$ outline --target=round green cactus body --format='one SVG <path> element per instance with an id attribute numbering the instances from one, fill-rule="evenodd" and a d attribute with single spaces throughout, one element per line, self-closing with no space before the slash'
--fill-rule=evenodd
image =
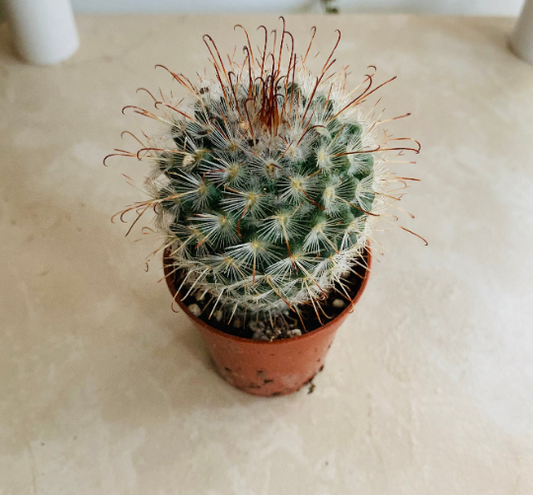
<path id="1" fill-rule="evenodd" d="M 338 117 L 326 122 L 337 106 L 332 101 L 329 112 L 324 110 L 324 97 L 308 101 L 293 84 L 286 95 L 278 98 L 279 106 L 290 107 L 292 98 L 293 109 L 273 134 L 256 122 L 253 137 L 247 119 L 243 121 L 236 108 L 245 109 L 248 95 L 246 87 L 231 101 L 233 109 L 228 108 L 224 96 L 205 89 L 201 98 L 194 106 L 195 122 L 177 121 L 171 133 L 178 152 L 165 153 L 158 166 L 167 180 L 158 190 L 156 198 L 161 200 L 157 212 L 168 217 L 167 224 L 171 235 L 175 237 L 174 256 L 179 265 L 186 267 L 198 287 L 220 295 L 223 305 L 252 310 L 274 310 L 320 297 L 347 268 L 350 259 L 357 254 L 366 241 L 363 220 L 372 206 L 374 194 L 371 188 L 373 177 L 373 158 L 363 150 L 360 122 L 342 122 Z M 251 120 L 258 109 L 248 103 L 247 110 Z M 302 119 L 307 107 L 309 118 Z"/>

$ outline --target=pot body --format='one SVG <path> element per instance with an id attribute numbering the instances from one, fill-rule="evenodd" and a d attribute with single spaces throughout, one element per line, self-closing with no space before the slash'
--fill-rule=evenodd
<path id="1" fill-rule="evenodd" d="M 300 336 L 268 342 L 242 338 L 225 333 L 211 326 L 191 313 L 178 292 L 172 270 L 172 260 L 164 255 L 164 268 L 167 284 L 172 295 L 180 307 L 195 324 L 202 336 L 219 373 L 230 384 L 252 395 L 272 397 L 289 394 L 297 391 L 312 379 L 323 368 L 326 356 L 338 329 L 352 311 L 366 286 L 370 270 L 366 271 L 356 296 L 340 315 L 321 327 Z M 371 264 L 371 250 L 367 249 L 366 254 L 368 268 Z"/>

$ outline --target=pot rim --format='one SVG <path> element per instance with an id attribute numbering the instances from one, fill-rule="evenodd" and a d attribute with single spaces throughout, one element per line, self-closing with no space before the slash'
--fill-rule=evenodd
<path id="1" fill-rule="evenodd" d="M 310 338 L 318 333 L 328 329 L 337 319 L 346 317 L 349 313 L 353 312 L 354 307 L 361 297 L 368 282 L 372 261 L 371 245 L 367 244 L 363 255 L 367 260 L 367 268 L 359 289 L 353 299 L 341 313 L 331 320 L 323 325 L 302 335 L 289 338 L 270 341 L 256 340 L 235 336 L 217 329 L 191 313 L 187 306 L 182 300 L 181 295 L 178 291 L 174 282 L 174 277 L 169 281 L 169 270 L 170 264 L 164 261 L 168 258 L 167 254 L 169 250 L 168 247 L 163 254 L 163 267 L 166 282 L 173 299 L 185 313 L 194 323 L 215 334 L 233 341 L 245 344 L 261 346 L 267 345 L 271 346 L 276 345 L 284 345 Z"/>

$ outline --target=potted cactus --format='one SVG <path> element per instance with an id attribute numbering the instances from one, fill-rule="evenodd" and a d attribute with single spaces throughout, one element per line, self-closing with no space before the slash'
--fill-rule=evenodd
<path id="1" fill-rule="evenodd" d="M 163 252 L 165 277 L 175 302 L 196 324 L 204 338 L 219 372 L 227 381 L 251 394 L 273 396 L 296 392 L 320 370 L 337 329 L 350 312 L 365 287 L 371 261 L 370 244 L 373 225 L 385 216 L 385 210 L 400 199 L 396 192 L 413 179 L 394 175 L 387 166 L 406 151 L 420 152 L 419 142 L 403 147 L 409 138 L 390 138 L 381 125 L 395 119 L 381 120 L 367 104 L 370 97 L 395 77 L 375 86 L 375 66 L 357 88 L 347 88 L 347 67 L 333 74 L 334 54 L 342 36 L 338 30 L 335 46 L 316 75 L 307 68 L 315 31 L 306 51 L 301 57 L 295 52 L 294 41 L 283 20 L 281 31 L 270 35 L 264 25 L 262 46 L 254 51 L 247 32 L 243 60 L 222 56 L 211 36 L 204 35 L 214 73 L 195 82 L 162 66 L 187 93 L 185 98 L 147 92 L 154 101 L 154 112 L 133 105 L 124 108 L 163 123 L 163 133 L 147 140 L 137 152 L 118 150 L 109 156 L 122 155 L 152 162 L 152 169 L 146 181 L 150 199 L 136 203 L 119 213 L 122 221 L 129 212 L 138 213 L 130 229 L 147 210 L 154 210 L 156 231 L 164 234 Z"/>

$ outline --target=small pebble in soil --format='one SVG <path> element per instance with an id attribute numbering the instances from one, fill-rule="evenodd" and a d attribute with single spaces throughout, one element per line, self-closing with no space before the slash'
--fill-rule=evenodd
<path id="1" fill-rule="evenodd" d="M 332 306 L 335 308 L 343 308 L 346 306 L 346 302 L 344 300 L 340 299 L 334 299 L 332 303 Z"/>
<path id="2" fill-rule="evenodd" d="M 214 313 L 214 317 L 217 322 L 220 322 L 222 319 L 223 315 L 223 311 L 222 310 L 218 310 Z"/>
<path id="3" fill-rule="evenodd" d="M 295 328 L 291 330 L 290 330 L 287 332 L 291 337 L 300 336 L 302 335 L 302 333 L 300 329 Z"/>
<path id="4" fill-rule="evenodd" d="M 196 304 L 190 304 L 188 307 L 189 311 L 195 316 L 197 317 L 200 316 L 201 312 L 201 311 L 200 307 Z"/>
<path id="5" fill-rule="evenodd" d="M 242 324 L 242 323 L 241 319 L 237 318 L 233 320 L 232 326 L 235 328 L 241 328 Z"/>
<path id="6" fill-rule="evenodd" d="M 253 320 L 248 323 L 248 327 L 254 332 L 262 332 L 265 328 L 265 324 L 262 320 L 254 321 Z"/>

